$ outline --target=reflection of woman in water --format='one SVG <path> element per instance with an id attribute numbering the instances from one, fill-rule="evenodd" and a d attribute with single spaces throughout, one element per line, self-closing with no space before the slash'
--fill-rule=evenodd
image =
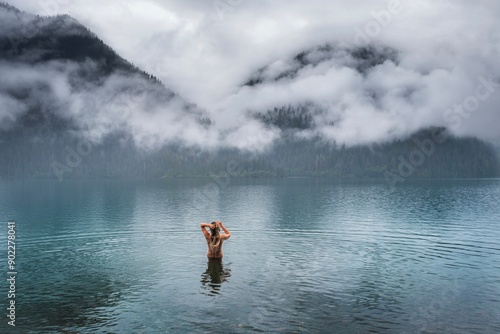
<path id="1" fill-rule="evenodd" d="M 202 285 L 205 289 L 209 290 L 210 294 L 218 294 L 220 290 L 222 283 L 227 281 L 230 276 L 230 269 L 224 269 L 222 263 L 222 259 L 218 258 L 208 258 L 208 267 L 202 275 L 201 281 Z"/>
<path id="2" fill-rule="evenodd" d="M 227 240 L 231 235 L 229 231 L 223 224 L 221 221 L 215 221 L 210 224 L 204 223 L 200 223 L 200 226 L 204 235 L 206 239 L 208 248 L 207 257 L 211 259 L 219 259 L 223 257 L 222 247 L 223 241 Z M 224 234 L 219 233 L 221 228 L 224 232 Z M 209 228 L 210 232 L 208 232 L 206 228 Z"/>

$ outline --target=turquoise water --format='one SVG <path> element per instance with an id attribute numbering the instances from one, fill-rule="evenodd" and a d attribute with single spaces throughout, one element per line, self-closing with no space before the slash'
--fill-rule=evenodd
<path id="1" fill-rule="evenodd" d="M 16 220 L 16 332 L 7 324 L 8 318 L 3 315 L 0 332 L 92 333 L 500 333 L 500 180 L 408 181 L 392 192 L 384 182 L 344 183 L 314 179 L 250 180 L 232 179 L 216 184 L 206 180 L 183 180 L 164 182 L 82 181 L 0 181 L 0 243 L 3 277 L 7 278 L 7 221 Z M 206 246 L 198 223 L 221 219 L 233 234 L 224 245 L 223 262 L 207 262 Z M 8 284 L 2 279 L 1 307 L 7 307 Z"/>

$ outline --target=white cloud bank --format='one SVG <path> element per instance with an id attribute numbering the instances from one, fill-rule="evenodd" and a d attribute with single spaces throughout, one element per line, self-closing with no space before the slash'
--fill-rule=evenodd
<path id="1" fill-rule="evenodd" d="M 263 145 L 273 140 L 277 135 L 247 121 L 244 115 L 248 109 L 260 111 L 276 106 L 313 101 L 329 110 L 324 118 L 337 121 L 336 126 L 320 126 L 317 130 L 327 138 L 350 144 L 389 140 L 429 126 L 448 126 L 455 134 L 477 136 L 483 139 L 500 142 L 500 88 L 498 84 L 500 76 L 500 3 L 487 0 L 470 1 L 460 0 L 383 1 L 337 0 L 328 1 L 270 0 L 184 0 L 110 1 L 82 0 L 17 0 L 11 4 L 32 13 L 49 14 L 67 13 L 86 25 L 125 58 L 161 79 L 166 85 L 207 110 L 216 122 L 215 132 L 206 133 L 177 119 L 160 116 L 133 119 L 132 131 L 143 141 L 190 137 L 193 144 L 232 145 L 239 147 Z M 305 68 L 292 80 L 261 84 L 253 88 L 240 86 L 260 67 L 271 64 L 278 67 L 299 52 L 322 44 L 330 42 L 352 44 L 366 42 L 389 46 L 399 51 L 397 63 L 388 61 L 363 75 L 337 62 L 325 63 L 320 66 Z M 158 122 L 180 122 L 181 126 L 170 131 L 168 136 L 154 130 Z M 110 109 L 102 117 L 115 117 Z"/>

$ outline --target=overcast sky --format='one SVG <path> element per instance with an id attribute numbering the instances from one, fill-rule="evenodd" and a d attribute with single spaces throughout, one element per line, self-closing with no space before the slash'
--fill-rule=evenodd
<path id="1" fill-rule="evenodd" d="M 351 144 L 393 139 L 430 125 L 446 126 L 458 135 L 473 135 L 500 143 L 500 84 L 500 2 L 492 0 L 427 0 L 411 1 L 349 0 L 309 1 L 287 0 L 70 0 L 10 0 L 12 5 L 34 14 L 69 14 L 88 27 L 125 58 L 161 79 L 167 86 L 208 111 L 221 129 L 230 129 L 244 121 L 245 110 L 263 110 L 276 106 L 313 100 L 329 109 L 329 118 L 341 120 L 335 129 L 327 128 L 319 129 L 326 137 Z M 386 62 L 365 77 L 334 64 L 330 67 L 301 72 L 296 78 L 284 83 L 266 84 L 254 89 L 242 88 L 241 84 L 259 67 L 280 62 L 303 50 L 325 43 L 337 42 L 349 44 L 370 43 L 387 45 L 400 51 L 400 63 Z M 251 135 L 255 128 L 241 128 L 234 136 Z M 377 93 L 377 102 L 365 98 L 368 91 Z M 404 96 L 407 91 L 413 92 L 411 99 Z"/>

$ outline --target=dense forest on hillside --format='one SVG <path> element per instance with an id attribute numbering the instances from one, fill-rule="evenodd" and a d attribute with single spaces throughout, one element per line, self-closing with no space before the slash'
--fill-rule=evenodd
<path id="1" fill-rule="evenodd" d="M 124 140 L 122 136 L 111 137 L 99 145 L 93 145 L 88 141 L 59 137 L 54 137 L 36 141 L 20 136 L 14 140 L 0 142 L 0 150 L 2 157 L 0 165 L 0 176 L 4 178 L 22 178 L 26 177 L 57 178 L 105 177 L 111 178 L 205 177 L 229 172 L 236 177 L 299 177 L 303 176 L 349 178 L 386 178 L 389 172 L 392 177 L 403 174 L 404 178 L 450 178 L 495 177 L 499 175 L 498 156 L 493 147 L 475 138 L 458 138 L 450 137 L 442 143 L 429 144 L 435 129 L 419 132 L 410 138 L 389 143 L 350 147 L 322 141 L 321 139 L 307 140 L 296 140 L 291 136 L 276 143 L 272 148 L 259 154 L 253 154 L 232 149 L 222 149 L 210 152 L 178 145 L 168 145 L 157 151 L 149 152 L 138 150 L 130 140 Z"/>
<path id="2" fill-rule="evenodd" d="M 139 150 L 125 127 L 109 133 L 99 143 L 86 141 L 81 130 L 83 126 L 78 120 L 67 115 L 68 100 L 60 100 L 49 84 L 52 78 L 20 79 L 0 85 L 0 96 L 20 110 L 15 116 L 4 118 L 6 123 L 0 124 L 0 178 L 75 178 L 94 177 L 119 178 L 208 177 L 222 173 L 231 173 L 236 177 L 298 177 L 305 176 L 347 178 L 384 178 L 388 177 L 429 178 L 493 177 L 499 175 L 499 150 L 475 138 L 449 138 L 428 148 L 436 131 L 444 133 L 445 129 L 429 129 L 397 141 L 350 147 L 318 136 L 310 139 L 299 139 L 298 132 L 328 126 L 335 132 L 336 120 L 328 120 L 329 124 L 315 124 L 324 120 L 322 107 L 313 103 L 282 106 L 262 111 L 250 111 L 248 116 L 281 133 L 280 139 L 259 154 L 225 148 L 209 151 L 170 142 L 155 151 Z M 0 4 L 5 19 L 0 24 L 0 60 L 4 67 L 23 68 L 39 71 L 49 65 L 56 73 L 70 73 L 68 84 L 72 94 L 89 91 L 91 98 L 101 91 L 104 84 L 111 76 L 119 74 L 122 81 L 108 94 L 110 101 L 144 101 L 143 105 L 134 105 L 134 112 L 140 112 L 152 106 L 172 104 L 179 118 L 189 115 L 200 125 L 208 128 L 215 125 L 205 111 L 183 99 L 160 82 L 156 77 L 141 70 L 120 56 L 88 29 L 69 16 L 43 17 L 24 13 L 5 3 Z M 252 86 L 294 77 L 303 67 L 320 65 L 333 59 L 345 59 L 343 65 L 354 69 L 362 75 L 371 68 L 388 60 L 397 61 L 397 51 L 387 48 L 370 46 L 351 50 L 329 44 L 297 54 L 289 60 L 286 67 L 277 72 L 272 66 L 263 67 L 251 76 L 245 85 Z M 99 115 L 102 106 L 92 106 L 84 110 Z M 126 102 L 119 110 L 127 110 Z"/>
<path id="3" fill-rule="evenodd" d="M 6 10 L 13 18 L 17 17 L 19 26 L 7 27 L 0 35 L 0 52 L 1 60 L 33 64 L 49 62 L 53 60 L 81 62 L 91 59 L 98 65 L 92 77 L 86 78 L 94 80 L 105 77 L 116 71 L 123 71 L 139 74 L 153 82 L 161 84 L 159 79 L 154 76 L 143 71 L 118 55 L 111 47 L 107 45 L 93 32 L 68 15 L 61 15 L 49 17 L 24 13 L 6 3 L 0 2 L 0 9 Z"/>
<path id="4" fill-rule="evenodd" d="M 334 60 L 338 64 L 352 69 L 356 71 L 361 75 L 365 75 L 370 69 L 389 60 L 395 63 L 398 63 L 398 52 L 388 47 L 371 45 L 360 46 L 352 47 L 342 46 L 335 43 L 328 43 L 313 48 L 302 51 L 286 60 L 286 64 L 270 64 L 257 69 L 243 85 L 253 87 L 268 82 L 277 82 L 292 79 L 296 77 L 300 71 L 306 68 L 313 68 Z"/>

